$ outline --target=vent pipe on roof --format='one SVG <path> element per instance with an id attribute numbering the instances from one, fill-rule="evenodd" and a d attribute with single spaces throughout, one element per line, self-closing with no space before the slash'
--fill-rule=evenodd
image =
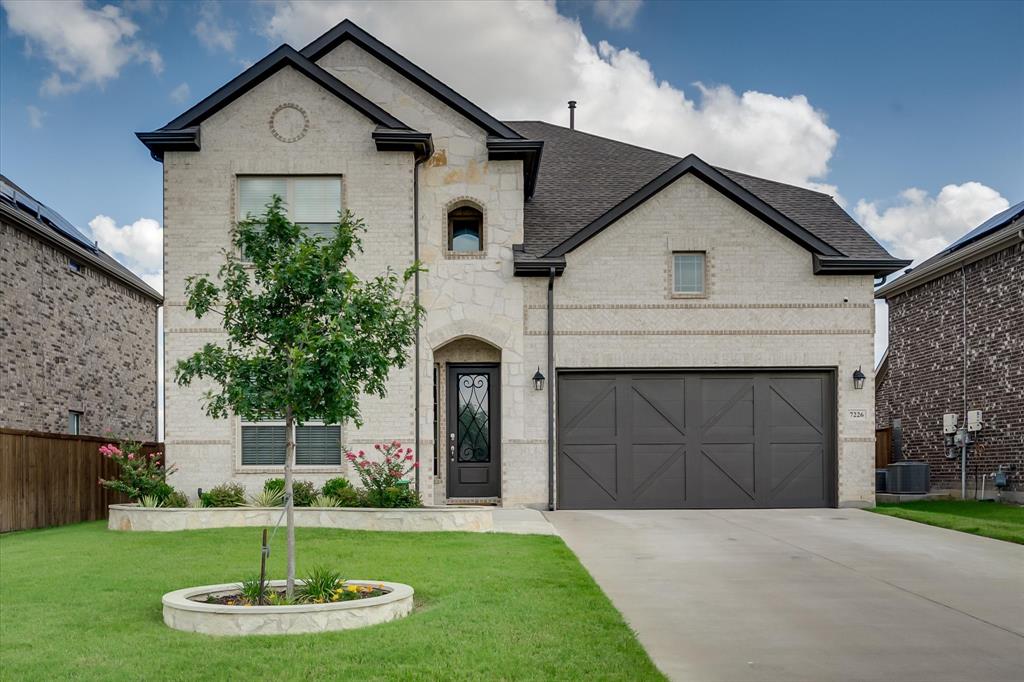
<path id="1" fill-rule="evenodd" d="M 569 124 L 570 130 L 575 130 L 575 109 L 578 102 L 574 100 L 568 101 L 569 115 Z"/>

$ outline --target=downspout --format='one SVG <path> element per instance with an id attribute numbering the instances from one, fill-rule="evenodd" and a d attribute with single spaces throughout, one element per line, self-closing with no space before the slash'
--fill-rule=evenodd
<path id="1" fill-rule="evenodd" d="M 415 471 L 415 489 L 417 494 L 421 494 L 420 451 L 421 428 L 420 423 L 420 393 L 421 387 L 420 364 L 420 319 L 417 315 L 415 331 L 414 388 L 414 411 Z M 417 158 L 414 163 L 413 193 L 414 213 L 413 217 L 414 239 L 414 262 L 419 262 L 419 190 L 418 185 L 419 165 L 426 158 Z M 420 273 L 418 269 L 414 274 L 414 302 L 419 306 L 420 298 Z"/>
<path id="2" fill-rule="evenodd" d="M 963 347 L 963 375 L 962 396 L 963 422 L 965 430 L 967 423 L 967 382 L 968 360 L 967 323 L 967 284 L 965 266 L 961 261 L 962 287 L 962 325 Z M 966 500 L 967 482 L 966 484 L 968 450 L 966 443 L 962 446 L 961 465 L 961 500 Z"/>
<path id="3" fill-rule="evenodd" d="M 553 287 L 555 276 L 555 268 L 551 267 L 549 271 L 549 278 L 547 292 L 547 362 L 548 386 L 547 395 L 548 443 L 548 511 L 555 511 L 554 474 L 554 421 L 555 417 L 554 406 L 554 384 L 555 380 L 554 367 L 554 329 Z"/>

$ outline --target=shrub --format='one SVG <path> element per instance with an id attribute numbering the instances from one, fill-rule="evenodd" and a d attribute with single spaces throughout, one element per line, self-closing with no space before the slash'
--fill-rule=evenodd
<path id="1" fill-rule="evenodd" d="M 150 496 L 162 501 L 174 491 L 166 482 L 166 477 L 175 471 L 174 467 L 167 469 L 161 464 L 159 452 L 147 454 L 142 453 L 142 444 L 136 441 L 122 440 L 116 445 L 110 443 L 102 445 L 99 449 L 100 454 L 118 464 L 120 471 L 117 479 L 113 480 L 99 479 L 99 484 L 107 489 L 125 494 L 133 501 L 138 501 L 145 496 Z"/>
<path id="2" fill-rule="evenodd" d="M 328 480 L 324 485 L 322 489 L 323 495 L 331 496 L 340 499 L 343 490 L 351 489 L 351 485 L 347 479 L 343 477 L 337 477 Z"/>
<path id="3" fill-rule="evenodd" d="M 260 493 L 250 496 L 247 506 L 258 507 L 278 507 L 283 505 L 284 495 L 284 490 L 272 487 L 271 488 L 262 490 Z"/>
<path id="4" fill-rule="evenodd" d="M 340 573 L 325 567 L 319 566 L 312 569 L 305 579 L 304 584 L 298 588 L 296 595 L 297 601 L 307 603 L 330 603 L 343 588 L 343 581 Z"/>
<path id="5" fill-rule="evenodd" d="M 293 480 L 293 485 L 294 503 L 296 507 L 308 507 L 313 505 L 313 502 L 320 492 L 312 481 L 304 480 Z M 283 496 L 284 486 L 284 478 L 274 478 L 265 480 L 264 489 L 266 491 L 277 489 L 281 491 Z"/>
<path id="6" fill-rule="evenodd" d="M 162 506 L 162 501 L 157 497 L 153 495 L 143 495 L 138 502 L 139 506 L 145 508 L 156 508 Z"/>
<path id="7" fill-rule="evenodd" d="M 174 489 L 163 501 L 163 506 L 173 508 L 185 508 L 191 506 L 188 498 L 181 490 Z"/>
<path id="8" fill-rule="evenodd" d="M 377 462 L 370 460 L 363 451 L 356 453 L 347 452 L 345 456 L 355 469 L 366 492 L 366 505 L 373 507 L 407 507 L 420 506 L 418 494 L 408 489 L 408 482 L 404 478 L 414 471 L 418 464 L 414 459 L 412 447 L 403 449 L 400 442 L 393 441 L 389 444 L 375 444 L 375 449 L 382 454 L 383 461 Z"/>
<path id="9" fill-rule="evenodd" d="M 366 494 L 364 490 L 351 487 L 342 489 L 336 498 L 340 507 L 364 507 L 368 506 L 366 499 Z"/>
<path id="10" fill-rule="evenodd" d="M 234 507 L 243 506 L 245 502 L 246 496 L 245 490 L 243 486 L 234 482 L 220 484 L 203 493 L 201 497 L 203 506 L 208 507 Z"/>
<path id="11" fill-rule="evenodd" d="M 329 495 L 322 494 L 313 499 L 312 507 L 322 508 L 341 507 L 340 501 L 336 497 Z"/>

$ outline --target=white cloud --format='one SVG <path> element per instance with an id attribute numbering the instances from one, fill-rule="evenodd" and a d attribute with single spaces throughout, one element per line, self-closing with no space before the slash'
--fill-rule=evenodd
<path id="1" fill-rule="evenodd" d="M 226 21 L 222 15 L 219 3 L 208 1 L 202 3 L 199 10 L 199 19 L 192 32 L 211 53 L 220 50 L 228 52 L 234 52 L 237 33 Z"/>
<path id="2" fill-rule="evenodd" d="M 609 27 L 615 29 L 632 28 L 637 14 L 644 0 L 596 0 L 593 4 L 594 15 Z"/>
<path id="3" fill-rule="evenodd" d="M 897 202 L 884 206 L 879 202 L 860 200 L 854 208 L 857 220 L 888 246 L 894 255 L 918 261 L 930 257 L 991 216 L 1009 207 L 1009 203 L 998 191 L 974 181 L 958 185 L 950 184 L 943 187 L 935 197 L 930 197 L 926 191 L 915 188 L 905 189 Z"/>
<path id="4" fill-rule="evenodd" d="M 681 155 L 693 152 L 714 164 L 808 187 L 825 177 L 838 135 L 804 95 L 783 96 L 753 91 L 738 93 L 726 85 L 696 85 L 691 93 L 657 78 L 650 64 L 638 52 L 588 40 L 578 21 L 560 15 L 553 2 L 465 3 L 461 2 L 371 3 L 295 0 L 275 5 L 266 30 L 270 37 L 300 47 L 343 19 L 348 17 L 496 116 L 508 119 L 527 118 L 567 124 L 566 100 L 578 100 L 577 123 L 582 130 Z M 458 49 L 438 49 L 437 35 L 459 35 Z M 466 64 L 486 64 L 486 68 L 466 68 Z"/>
<path id="5" fill-rule="evenodd" d="M 34 129 L 39 129 L 43 127 L 43 120 L 48 114 L 48 113 L 33 105 L 28 105 L 26 108 L 30 127 Z"/>
<path id="6" fill-rule="evenodd" d="M 141 218 L 130 224 L 119 226 L 113 218 L 100 214 L 88 222 L 93 238 L 97 241 L 100 248 L 110 254 L 156 289 L 162 292 L 162 227 L 158 221 L 150 218 Z"/>
<path id="7" fill-rule="evenodd" d="M 187 82 L 182 82 L 170 92 L 170 97 L 175 103 L 182 104 L 189 100 L 190 96 L 190 87 Z"/>
<path id="8" fill-rule="evenodd" d="M 13 33 L 24 37 L 30 51 L 38 49 L 55 69 L 42 85 L 41 92 L 52 96 L 79 90 L 86 85 L 101 85 L 118 76 L 122 67 L 131 62 L 148 63 L 157 74 L 162 70 L 162 60 L 160 54 L 135 38 L 139 27 L 123 14 L 120 8 L 107 4 L 97 9 L 88 8 L 82 0 L 17 2 L 13 0 L 0 0 L 7 13 L 8 26 Z"/>

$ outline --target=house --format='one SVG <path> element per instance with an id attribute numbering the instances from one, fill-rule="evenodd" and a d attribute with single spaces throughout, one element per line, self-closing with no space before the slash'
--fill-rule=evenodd
<path id="1" fill-rule="evenodd" d="M 99 436 L 108 432 L 150 442 L 157 437 L 157 312 L 163 296 L 106 253 L 64 218 L 4 176 L 0 176 L 0 427 L 37 432 Z"/>
<path id="2" fill-rule="evenodd" d="M 1009 474 L 1003 498 L 1024 500 L 1024 201 L 990 218 L 939 253 L 876 291 L 876 297 L 889 303 L 889 346 L 876 378 L 876 421 L 878 428 L 899 428 L 901 447 L 893 458 L 928 462 L 933 492 L 961 495 L 961 465 L 958 454 L 947 458 L 948 448 L 943 439 L 943 414 L 956 414 L 963 425 L 967 411 L 981 410 L 983 426 L 968 454 L 967 495 L 980 495 L 982 477 L 986 477 L 986 490 L 994 494 L 992 473 L 1002 469 Z"/>
<path id="3" fill-rule="evenodd" d="M 359 266 L 368 274 L 424 262 L 416 291 L 427 312 L 408 368 L 392 372 L 388 399 L 363 401 L 364 426 L 307 424 L 297 430 L 299 477 L 317 481 L 348 472 L 340 448 L 371 449 L 374 442 L 396 439 L 415 446 L 421 464 L 416 483 L 427 503 L 474 501 L 542 507 L 775 507 L 873 504 L 873 390 L 856 390 L 852 374 L 873 364 L 873 280 L 909 265 L 889 255 L 827 195 L 713 166 L 693 155 L 680 158 L 540 121 L 500 121 L 348 20 L 297 51 L 285 44 L 160 129 L 137 135 L 163 165 L 165 230 L 166 453 L 180 467 L 178 485 L 190 491 L 233 479 L 253 489 L 282 470 L 283 425 L 207 419 L 202 409 L 203 386 L 176 388 L 171 373 L 176 361 L 222 335 L 215 323 L 197 320 L 183 307 L 186 276 L 217 272 L 232 224 L 277 193 L 287 200 L 293 218 L 315 230 L 348 208 L 369 225 Z"/>

